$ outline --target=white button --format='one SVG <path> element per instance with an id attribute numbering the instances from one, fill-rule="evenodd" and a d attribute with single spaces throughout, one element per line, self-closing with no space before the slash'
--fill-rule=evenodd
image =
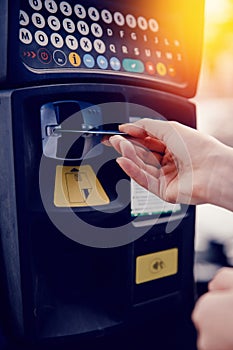
<path id="1" fill-rule="evenodd" d="M 152 32 L 157 32 L 159 30 L 159 26 L 157 21 L 155 19 L 151 18 L 150 20 L 149 18 L 148 24 L 149 22 L 149 27 Z"/>
<path id="2" fill-rule="evenodd" d="M 112 14 L 110 13 L 111 12 L 105 9 L 103 9 L 101 13 L 102 20 L 106 23 L 109 24 L 111 24 L 113 19 L 112 16 Z"/>
<path id="3" fill-rule="evenodd" d="M 98 10 L 94 7 L 90 7 L 88 10 L 88 14 L 91 20 L 96 21 L 98 21 L 100 17 Z"/>
<path id="4" fill-rule="evenodd" d="M 91 41 L 87 38 L 86 37 L 82 37 L 80 40 L 80 45 L 83 50 L 83 51 L 88 52 L 90 52 L 92 49 L 92 45 Z"/>
<path id="5" fill-rule="evenodd" d="M 60 9 L 63 14 L 63 15 L 68 16 L 70 16 L 72 13 L 72 9 L 71 5 L 67 2 L 66 1 L 62 1 L 60 4 Z"/>
<path id="6" fill-rule="evenodd" d="M 29 24 L 29 17 L 25 11 L 21 10 L 20 11 L 19 21 L 20 25 L 25 26 Z"/>
<path id="7" fill-rule="evenodd" d="M 45 8 L 46 8 L 48 12 L 52 13 L 56 13 L 58 8 L 56 2 L 52 0 L 45 0 Z"/>
<path id="8" fill-rule="evenodd" d="M 57 33 L 52 33 L 50 37 L 51 42 L 54 47 L 58 48 L 62 48 L 64 44 L 64 41 L 61 35 Z"/>
<path id="9" fill-rule="evenodd" d="M 42 31 L 36 31 L 35 34 L 35 39 L 37 43 L 41 46 L 46 46 L 48 43 L 48 38 L 46 34 Z"/>
<path id="10" fill-rule="evenodd" d="M 73 36 L 72 35 L 68 35 L 67 37 L 66 35 L 65 41 L 68 48 L 72 50 L 76 50 L 78 47 L 78 43 L 77 39 Z"/>
<path id="11" fill-rule="evenodd" d="M 114 19 L 115 23 L 119 26 L 123 26 L 125 23 L 125 19 L 122 13 L 118 12 L 115 12 L 113 18 L 114 16 Z"/>
<path id="12" fill-rule="evenodd" d="M 102 54 L 106 51 L 106 47 L 103 41 L 99 39 L 95 39 L 97 40 L 94 40 L 94 47 L 96 51 L 97 52 L 101 54 Z"/>
<path id="13" fill-rule="evenodd" d="M 100 25 L 96 23 L 92 23 L 91 27 L 91 31 L 94 36 L 98 38 L 99 38 L 103 35 L 103 31 Z"/>
<path id="14" fill-rule="evenodd" d="M 63 28 L 69 33 L 73 33 L 75 30 L 75 25 L 73 21 L 68 18 L 65 18 L 63 21 Z"/>
<path id="15" fill-rule="evenodd" d="M 89 33 L 89 27 L 86 22 L 82 21 L 78 21 L 77 26 L 77 28 L 80 34 L 84 35 L 88 35 Z"/>
<path id="16" fill-rule="evenodd" d="M 126 21 L 127 25 L 131 28 L 135 28 L 137 24 L 137 23 L 136 19 L 133 15 L 130 14 L 126 15 Z"/>
<path id="17" fill-rule="evenodd" d="M 27 29 L 23 28 L 21 28 L 19 32 L 19 38 L 22 43 L 26 44 L 30 44 L 32 41 L 32 36 L 31 32 Z"/>
<path id="18" fill-rule="evenodd" d="M 182 61 L 182 54 L 181 53 L 177 53 L 177 59 L 178 61 Z"/>
<path id="19" fill-rule="evenodd" d="M 42 6 L 42 1 L 40 0 L 29 0 L 29 3 L 30 5 L 33 9 L 38 11 L 41 10 Z"/>
<path id="20" fill-rule="evenodd" d="M 38 28 L 43 28 L 45 25 L 45 20 L 43 16 L 39 13 L 34 13 L 32 16 L 32 21 L 34 25 Z"/>
<path id="21" fill-rule="evenodd" d="M 141 16 L 139 16 L 137 22 L 138 20 L 138 25 L 141 30 L 147 30 L 148 26 L 147 20 L 143 17 Z"/>
<path id="22" fill-rule="evenodd" d="M 54 16 L 49 16 L 48 19 L 48 24 L 51 29 L 55 31 L 58 31 L 60 28 L 61 27 L 60 22 L 58 18 Z"/>
<path id="23" fill-rule="evenodd" d="M 82 5 L 78 4 L 76 6 L 75 4 L 74 10 L 77 17 L 83 19 L 86 17 L 86 11 L 84 7 Z"/>

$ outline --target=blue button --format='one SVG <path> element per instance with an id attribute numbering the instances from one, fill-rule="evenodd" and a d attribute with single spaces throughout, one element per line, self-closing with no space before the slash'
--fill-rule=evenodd
<path id="1" fill-rule="evenodd" d="M 144 65 L 142 61 L 134 59 L 124 59 L 123 62 L 123 67 L 126 71 L 130 72 L 139 73 L 143 73 L 144 71 Z"/>
<path id="2" fill-rule="evenodd" d="M 89 54 L 85 54 L 83 57 L 83 61 L 86 67 L 91 68 L 93 68 L 95 64 L 95 62 L 93 56 Z"/>
<path id="3" fill-rule="evenodd" d="M 116 71 L 120 70 L 121 66 L 120 60 L 119 59 L 115 57 L 111 57 L 110 61 L 110 65 L 112 69 Z"/>
<path id="4" fill-rule="evenodd" d="M 100 55 L 97 57 L 97 62 L 98 66 L 102 69 L 107 69 L 108 65 L 108 61 L 107 60 L 104 56 Z"/>

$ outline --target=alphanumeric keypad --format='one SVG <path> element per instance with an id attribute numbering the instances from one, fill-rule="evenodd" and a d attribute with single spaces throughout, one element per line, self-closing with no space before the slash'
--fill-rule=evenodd
<path id="1" fill-rule="evenodd" d="M 66 71 L 71 73 L 86 72 L 124 75 L 136 76 L 148 79 L 160 79 L 178 83 L 183 83 L 183 65 L 182 44 L 179 38 L 173 37 L 173 33 L 168 33 L 161 27 L 159 18 L 153 13 L 149 16 L 144 14 L 143 9 L 137 9 L 137 16 L 134 8 L 127 10 L 118 9 L 116 1 L 114 9 L 105 5 L 103 1 L 97 2 L 83 1 L 79 4 L 75 1 L 33 0 L 22 0 L 19 19 L 20 25 L 19 35 L 22 60 L 27 68 L 35 72 L 62 72 Z"/>

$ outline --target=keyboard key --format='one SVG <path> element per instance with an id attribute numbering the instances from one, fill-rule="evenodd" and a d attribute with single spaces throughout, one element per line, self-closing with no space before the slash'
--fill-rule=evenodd
<path id="1" fill-rule="evenodd" d="M 144 65 L 142 61 L 134 59 L 123 59 L 123 67 L 126 71 L 136 73 L 143 73 L 144 71 Z"/>
<path id="2" fill-rule="evenodd" d="M 53 46 L 57 48 L 62 48 L 64 44 L 64 41 L 61 35 L 57 33 L 52 33 L 50 39 Z"/>
<path id="3" fill-rule="evenodd" d="M 98 11 L 95 7 L 90 7 L 88 10 L 88 14 L 91 20 L 94 21 L 98 21 L 100 17 L 100 15 Z"/>
<path id="4" fill-rule="evenodd" d="M 102 27 L 97 23 L 92 23 L 91 27 L 91 31 L 94 36 L 98 38 L 102 37 L 103 33 Z"/>
<path id="5" fill-rule="evenodd" d="M 97 63 L 100 69 L 107 69 L 108 65 L 108 61 L 107 61 L 106 57 L 105 57 L 101 55 L 97 57 Z"/>
<path id="6" fill-rule="evenodd" d="M 53 58 L 56 64 L 60 66 L 64 66 L 67 62 L 67 57 L 63 51 L 59 50 L 55 50 L 53 54 Z"/>
<path id="7" fill-rule="evenodd" d="M 113 70 L 118 71 L 120 70 L 121 66 L 120 60 L 116 57 L 111 57 L 110 61 L 110 65 Z"/>
<path id="8" fill-rule="evenodd" d="M 24 28 L 21 28 L 19 33 L 19 37 L 20 41 L 24 44 L 28 44 L 27 45 L 31 43 L 33 38 L 32 39 L 32 35 L 31 33 L 28 29 Z"/>
<path id="9" fill-rule="evenodd" d="M 35 34 L 35 40 L 37 43 L 38 44 L 41 46 L 47 46 L 48 42 L 48 36 L 42 31 L 36 31 Z"/>
<path id="10" fill-rule="evenodd" d="M 77 28 L 80 34 L 86 36 L 89 34 L 89 27 L 87 23 L 83 21 L 78 21 L 77 26 Z"/>
<path id="11" fill-rule="evenodd" d="M 70 19 L 69 18 L 65 18 L 63 21 L 63 27 L 65 30 L 65 31 L 69 33 L 73 33 L 75 30 L 75 26 L 74 22 Z"/>
<path id="12" fill-rule="evenodd" d="M 41 10 L 42 8 L 42 1 L 40 0 L 29 0 L 29 3 L 32 8 L 37 11 Z"/>
<path id="13" fill-rule="evenodd" d="M 64 1 L 63 0 L 60 4 L 60 9 L 63 15 L 67 16 L 71 16 L 72 12 L 72 8 L 70 4 L 68 2 Z"/>
<path id="14" fill-rule="evenodd" d="M 85 54 L 83 57 L 83 62 L 87 68 L 93 68 L 95 64 L 95 61 L 92 55 L 88 54 Z"/>
<path id="15" fill-rule="evenodd" d="M 95 39 L 93 45 L 94 45 L 94 49 L 100 54 L 102 54 L 106 51 L 106 47 L 103 41 L 99 39 Z"/>
<path id="16" fill-rule="evenodd" d="M 140 29 L 145 31 L 146 29 L 147 31 L 148 25 L 147 21 L 144 17 L 140 16 L 139 16 L 137 20 L 138 24 L 138 26 Z"/>
<path id="17" fill-rule="evenodd" d="M 90 39 L 86 37 L 82 37 L 80 40 L 80 45 L 83 51 L 88 52 L 90 52 L 92 49 L 92 43 Z"/>
<path id="18" fill-rule="evenodd" d="M 32 18 L 32 22 L 36 27 L 41 29 L 44 28 L 45 24 L 45 20 L 43 16 L 39 13 L 33 13 Z"/>
<path id="19" fill-rule="evenodd" d="M 53 16 L 49 16 L 47 22 L 48 20 L 48 24 L 50 28 L 54 31 L 56 31 L 60 30 L 61 25 L 59 19 L 57 17 Z"/>
<path id="20" fill-rule="evenodd" d="M 78 40 L 72 35 L 68 35 L 67 37 L 66 35 L 65 41 L 68 48 L 74 51 L 75 50 L 77 50 L 78 46 Z"/>
<path id="21" fill-rule="evenodd" d="M 27 26 L 29 23 L 29 17 L 27 13 L 25 11 L 21 10 L 20 11 L 19 22 L 21 26 Z"/>
<path id="22" fill-rule="evenodd" d="M 86 17 L 86 11 L 84 7 L 82 5 L 78 4 L 76 6 L 75 4 L 74 11 L 75 13 L 78 18 L 83 19 Z"/>
<path id="23" fill-rule="evenodd" d="M 45 3 L 45 7 L 48 12 L 53 13 L 53 14 L 57 12 L 58 8 L 56 2 L 52 0 L 45 0 L 44 5 Z"/>
<path id="24" fill-rule="evenodd" d="M 157 32 L 159 30 L 159 26 L 157 21 L 155 19 L 151 18 L 148 22 L 150 30 L 153 32 Z"/>
<path id="25" fill-rule="evenodd" d="M 103 9 L 101 13 L 102 20 L 106 23 L 109 24 L 111 24 L 113 19 L 111 12 L 105 9 Z"/>
<path id="26" fill-rule="evenodd" d="M 125 22 L 125 19 L 122 13 L 118 12 L 115 12 L 113 18 L 114 16 L 114 19 L 115 23 L 119 26 L 124 26 Z"/>
<path id="27" fill-rule="evenodd" d="M 137 26 L 137 22 L 135 17 L 133 15 L 129 14 L 127 15 L 126 16 L 126 22 L 129 27 L 133 29 L 134 28 Z"/>

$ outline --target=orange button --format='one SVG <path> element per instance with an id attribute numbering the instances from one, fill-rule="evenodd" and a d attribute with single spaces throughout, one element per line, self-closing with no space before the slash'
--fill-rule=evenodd
<path id="1" fill-rule="evenodd" d="M 81 59 L 79 55 L 77 53 L 73 52 L 72 51 L 69 55 L 69 61 L 74 67 L 78 67 L 81 63 Z"/>
<path id="2" fill-rule="evenodd" d="M 176 70 L 173 66 L 169 65 L 171 66 L 168 66 L 168 72 L 171 77 L 175 77 L 176 75 Z"/>

